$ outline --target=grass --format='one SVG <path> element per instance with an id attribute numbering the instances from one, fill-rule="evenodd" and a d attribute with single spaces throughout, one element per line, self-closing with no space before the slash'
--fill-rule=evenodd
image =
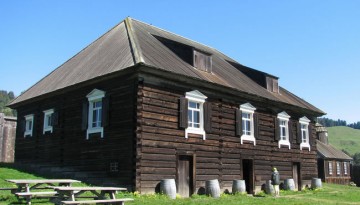
<path id="1" fill-rule="evenodd" d="M 356 154 L 355 153 L 360 151 L 359 149 L 360 145 L 360 130 L 354 129 L 349 127 L 341 126 L 337 126 L 335 127 L 329 127 L 327 128 L 329 136 L 329 143 L 335 147 L 341 150 L 343 149 L 350 153 L 352 155 Z"/>
<path id="2" fill-rule="evenodd" d="M 128 202 L 125 204 L 134 205 L 193 205 L 198 204 L 207 205 L 224 204 L 228 205 L 243 204 L 247 205 L 250 204 L 262 204 L 273 205 L 277 204 L 281 205 L 306 204 L 310 205 L 323 204 L 360 204 L 360 188 L 341 185 L 327 184 L 323 184 L 324 188 L 317 190 L 307 190 L 299 192 L 281 191 L 280 197 L 276 198 L 268 195 L 262 194 L 252 197 L 245 195 L 234 195 L 222 194 L 220 198 L 216 199 L 201 195 L 194 195 L 189 198 L 180 198 L 172 200 L 163 195 L 157 194 L 141 195 L 136 192 L 134 193 L 118 193 L 116 197 L 121 198 L 129 197 L 135 199 L 134 202 Z M 4 179 L 29 179 L 42 178 L 37 176 L 14 169 L 5 167 L 0 167 L 0 187 L 13 187 L 13 184 L 4 181 Z M 0 205 L 11 204 L 24 204 L 24 201 L 20 202 L 8 191 L 0 191 Z M 52 205 L 48 199 L 33 199 L 31 204 L 48 205 Z M 85 184 L 80 183 L 73 186 L 89 186 Z"/>

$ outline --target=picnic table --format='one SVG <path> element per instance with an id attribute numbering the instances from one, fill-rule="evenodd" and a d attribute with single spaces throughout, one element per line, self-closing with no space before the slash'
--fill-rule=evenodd
<path id="1" fill-rule="evenodd" d="M 75 202 L 77 198 L 85 198 L 81 195 L 86 192 L 90 192 L 95 195 L 94 196 L 90 198 L 96 198 L 102 200 L 106 199 L 106 195 L 109 195 L 109 198 L 115 201 L 116 199 L 115 193 L 116 195 L 117 191 L 127 191 L 127 189 L 126 188 L 114 187 L 63 187 L 59 186 L 61 187 L 52 187 L 58 194 L 57 202 L 56 200 L 55 203 L 60 203 L 60 202 L 64 203 L 64 201 L 71 201 Z"/>
<path id="2" fill-rule="evenodd" d="M 59 186 L 71 186 L 72 183 L 82 182 L 81 181 L 69 179 L 7 179 L 6 181 L 16 184 L 18 188 L 18 192 L 30 192 L 31 190 L 40 188 L 43 184 L 44 185 L 56 186 L 56 184 Z"/>
<path id="3" fill-rule="evenodd" d="M 36 196 L 45 196 L 50 197 L 54 196 L 57 192 L 52 191 L 46 192 L 34 192 L 35 189 L 48 189 L 50 188 L 46 186 L 63 186 L 70 187 L 72 183 L 81 182 L 77 180 L 67 179 L 7 179 L 6 181 L 11 182 L 9 183 L 14 183 L 17 185 L 17 189 L 14 193 L 18 198 L 23 197 L 26 199 L 28 205 L 32 204 L 31 203 L 31 198 L 35 197 Z"/>

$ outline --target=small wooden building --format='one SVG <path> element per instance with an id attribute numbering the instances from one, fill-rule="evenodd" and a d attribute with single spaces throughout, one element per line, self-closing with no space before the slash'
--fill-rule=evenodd
<path id="1" fill-rule="evenodd" d="M 4 113 L 0 113 L 0 162 L 10 163 L 14 162 L 15 141 L 17 122 L 16 124 L 17 119 L 16 117 L 6 116 L 5 117 Z"/>
<path id="2" fill-rule="evenodd" d="M 340 150 L 337 149 L 328 143 L 328 133 L 325 127 L 318 123 L 316 124 L 317 140 L 318 164 L 318 175 L 323 181 L 328 183 L 345 184 L 349 184 L 351 180 L 351 168 L 350 164 L 353 159 Z"/>
<path id="3" fill-rule="evenodd" d="M 313 177 L 317 177 L 316 139 L 314 123 L 316 118 L 325 113 L 280 86 L 277 77 L 242 65 L 215 49 L 155 27 L 130 18 L 127 18 L 37 83 L 12 102 L 11 107 L 17 109 L 19 125 L 16 142 L 16 162 L 50 163 L 55 166 L 70 167 L 87 172 L 96 172 L 100 179 L 110 178 L 112 182 L 145 193 L 154 192 L 161 179 L 175 178 L 179 194 L 186 196 L 199 192 L 205 185 L 206 180 L 219 179 L 222 190 L 231 190 L 232 180 L 245 179 L 249 194 L 259 190 L 266 180 L 270 179 L 272 166 L 276 166 L 281 174 L 281 179 L 293 178 L 299 188 L 308 184 Z"/>

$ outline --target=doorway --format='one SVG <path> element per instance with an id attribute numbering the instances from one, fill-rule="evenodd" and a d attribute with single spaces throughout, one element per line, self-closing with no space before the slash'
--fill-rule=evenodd
<path id="1" fill-rule="evenodd" d="M 297 189 L 297 190 L 301 191 L 301 169 L 300 162 L 294 162 L 293 165 L 293 177 L 295 185 L 295 189 Z"/>
<path id="2" fill-rule="evenodd" d="M 245 180 L 246 188 L 246 192 L 249 194 L 253 194 L 254 192 L 254 169 L 253 160 L 251 159 L 243 159 L 242 162 L 242 170 L 243 180 Z"/>
<path id="3" fill-rule="evenodd" d="M 189 197 L 193 194 L 194 188 L 194 171 L 195 173 L 194 166 L 194 156 L 190 155 L 180 155 L 178 156 L 177 169 L 177 186 L 178 194 L 179 194 L 184 197 Z"/>

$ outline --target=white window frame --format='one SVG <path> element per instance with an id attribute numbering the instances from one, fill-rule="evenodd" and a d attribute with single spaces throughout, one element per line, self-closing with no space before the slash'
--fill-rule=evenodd
<path id="1" fill-rule="evenodd" d="M 329 175 L 333 175 L 333 165 L 332 161 L 329 161 L 328 164 Z"/>
<path id="2" fill-rule="evenodd" d="M 32 114 L 24 116 L 25 120 L 25 126 L 24 137 L 29 136 L 33 136 L 33 132 L 34 120 L 34 114 Z M 28 129 L 29 128 L 28 123 L 31 122 L 31 127 L 32 128 Z"/>
<path id="3" fill-rule="evenodd" d="M 254 119 L 253 115 L 256 109 L 256 108 L 249 103 L 241 104 L 239 109 L 241 110 L 242 114 L 245 113 L 250 115 L 250 135 L 244 133 L 244 127 L 242 124 L 242 131 L 241 129 L 242 135 L 240 139 L 242 145 L 243 143 L 243 141 L 252 141 L 254 146 L 256 145 L 256 140 L 254 134 Z M 244 120 L 249 121 L 246 119 L 242 117 L 244 116 L 241 116 L 242 122 L 243 124 Z"/>
<path id="4" fill-rule="evenodd" d="M 95 89 L 92 91 L 86 96 L 88 99 L 89 104 L 88 109 L 88 122 L 87 135 L 87 139 L 89 139 L 89 135 L 93 133 L 99 133 L 101 134 L 101 138 L 103 138 L 104 129 L 103 126 L 96 127 L 92 127 L 93 121 L 93 107 L 94 103 L 98 102 L 103 100 L 101 99 L 105 97 L 105 91 Z M 102 113 L 103 105 L 103 104 L 102 103 L 101 111 Z"/>
<path id="5" fill-rule="evenodd" d="M 347 162 L 343 162 L 344 170 L 344 175 L 348 175 L 348 168 L 347 170 L 348 166 L 347 168 Z"/>
<path id="6" fill-rule="evenodd" d="M 341 167 L 340 162 L 336 162 L 336 173 L 337 175 L 341 175 Z"/>
<path id="7" fill-rule="evenodd" d="M 51 109 L 43 111 L 44 115 L 43 131 L 43 134 L 46 134 L 44 133 L 50 131 L 51 134 L 53 132 L 52 119 L 53 118 L 50 118 L 51 122 L 50 121 L 51 125 L 49 127 L 48 123 L 49 125 L 49 120 L 48 122 L 49 118 L 47 117 L 52 116 L 53 112 L 54 114 L 54 109 Z"/>
<path id="8" fill-rule="evenodd" d="M 277 115 L 277 119 L 280 121 L 279 124 L 280 139 L 278 143 L 278 147 L 281 148 L 281 144 L 282 145 L 288 146 L 288 149 L 291 149 L 291 147 L 289 139 L 289 124 L 290 116 L 284 111 Z M 283 140 L 282 137 L 282 129 L 281 121 L 285 121 L 285 138 L 287 139 Z"/>
<path id="9" fill-rule="evenodd" d="M 189 124 L 188 126 L 185 130 L 185 138 L 188 138 L 188 135 L 189 133 L 202 135 L 204 141 L 206 138 L 206 134 L 204 128 L 204 110 L 203 105 L 207 97 L 200 92 L 196 90 L 190 92 L 186 92 L 185 97 L 187 100 L 188 98 L 188 111 L 189 109 L 189 103 L 192 102 L 199 103 L 200 113 L 200 124 L 199 128 L 193 127 L 189 127 Z"/>
<path id="10" fill-rule="evenodd" d="M 301 139 L 300 150 L 302 150 L 304 148 L 308 148 L 308 151 L 310 151 L 311 147 L 309 142 L 310 138 L 309 131 L 309 126 L 310 120 L 305 116 L 299 119 L 299 120 L 301 132 Z M 304 137 L 303 135 L 304 131 L 306 135 L 305 138 L 306 138 L 306 142 L 304 142 Z M 302 125 L 306 126 L 305 127 L 303 130 Z"/>

